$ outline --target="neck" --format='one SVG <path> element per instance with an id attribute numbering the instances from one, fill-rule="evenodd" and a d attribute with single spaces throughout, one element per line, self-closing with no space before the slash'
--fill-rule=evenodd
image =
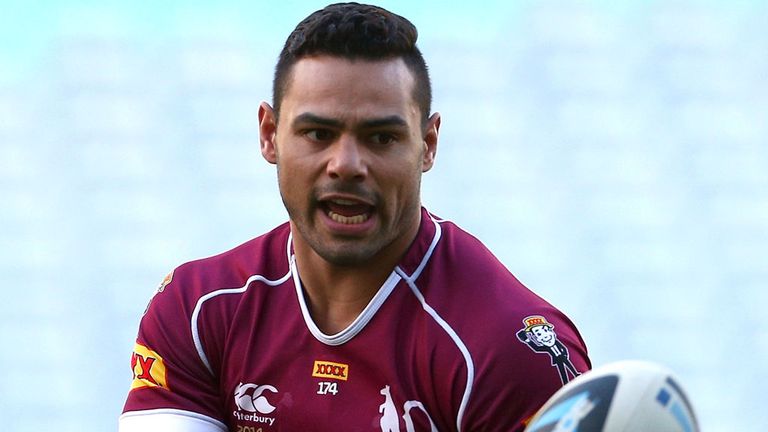
<path id="1" fill-rule="evenodd" d="M 349 267 L 335 266 L 313 252 L 300 253 L 301 247 L 296 246 L 298 242 L 294 241 L 294 249 L 296 257 L 296 263 L 301 279 L 307 305 L 315 323 L 324 334 L 335 334 L 346 328 L 357 318 L 387 279 L 397 262 L 391 262 L 386 264 L 379 262 L 375 265 Z"/>
<path id="2" fill-rule="evenodd" d="M 368 271 L 360 269 L 327 269 L 327 271 L 309 271 L 317 268 L 296 256 L 296 264 L 300 274 L 306 302 L 314 322 L 322 332 L 329 335 L 338 333 L 348 327 L 362 312 L 376 294 L 391 273 L 391 268 L 388 272 L 382 268 L 375 271 Z"/>
<path id="3" fill-rule="evenodd" d="M 324 334 L 335 334 L 347 328 L 362 312 L 390 275 L 414 239 L 419 227 L 417 223 L 416 226 L 394 244 L 363 264 L 346 266 L 333 264 L 317 254 L 292 226 L 294 234 L 293 243 L 296 265 L 300 275 L 307 305 L 315 323 Z"/>

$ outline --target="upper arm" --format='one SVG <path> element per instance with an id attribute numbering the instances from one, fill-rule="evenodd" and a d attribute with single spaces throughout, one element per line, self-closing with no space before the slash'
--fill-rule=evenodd
<path id="1" fill-rule="evenodd" d="M 125 423 L 126 430 L 148 430 L 144 429 L 132 429 L 137 425 L 144 425 L 188 423 L 224 427 L 221 403 L 216 377 L 203 362 L 192 337 L 191 320 L 197 299 L 187 291 L 189 282 L 177 271 L 172 281 L 156 294 L 141 321 L 131 363 L 133 379 L 120 422 L 122 428 Z M 217 430 L 205 428 L 199 431 Z M 194 430 L 183 428 L 177 430 Z"/>
<path id="2" fill-rule="evenodd" d="M 469 403 L 464 430 L 506 431 L 523 431 L 525 424 L 548 399 L 554 393 L 564 385 L 559 371 L 548 351 L 537 346 L 531 346 L 524 340 L 518 337 L 517 333 L 523 326 L 522 320 L 500 320 L 495 323 L 492 333 L 496 336 L 488 339 L 482 349 L 476 349 L 478 366 L 473 386 L 474 390 Z M 567 360 L 578 373 L 584 373 L 591 367 L 585 346 L 574 325 L 556 309 L 541 311 L 554 325 L 557 338 L 567 349 Z M 566 370 L 566 379 L 572 379 L 573 375 L 570 370 Z"/>

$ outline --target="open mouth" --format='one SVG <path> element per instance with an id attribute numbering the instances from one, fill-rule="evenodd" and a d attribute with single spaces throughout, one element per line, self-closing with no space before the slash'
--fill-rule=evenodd
<path id="1" fill-rule="evenodd" d="M 338 223 L 348 225 L 361 224 L 367 221 L 370 217 L 372 213 L 373 207 L 367 204 L 361 203 L 358 201 L 346 199 L 332 199 L 323 202 L 323 208 L 329 218 Z"/>

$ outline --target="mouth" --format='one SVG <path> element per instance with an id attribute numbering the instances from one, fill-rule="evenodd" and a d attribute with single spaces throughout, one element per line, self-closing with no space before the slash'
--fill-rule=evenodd
<path id="1" fill-rule="evenodd" d="M 332 220 L 338 223 L 346 225 L 357 225 L 365 223 L 371 217 L 373 210 L 373 206 L 357 200 L 342 198 L 333 198 L 321 202 L 321 207 L 327 216 Z"/>

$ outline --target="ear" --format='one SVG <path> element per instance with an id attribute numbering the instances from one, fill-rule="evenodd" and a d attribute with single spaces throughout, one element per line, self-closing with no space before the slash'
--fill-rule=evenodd
<path id="1" fill-rule="evenodd" d="M 439 113 L 434 113 L 428 120 L 425 132 L 423 138 L 425 149 L 423 157 L 422 172 L 427 172 L 433 167 L 437 151 L 440 123 L 441 125 L 441 117 Z"/>
<path id="2" fill-rule="evenodd" d="M 266 161 L 272 164 L 277 164 L 277 151 L 275 142 L 277 127 L 277 121 L 274 110 L 268 103 L 262 102 L 259 107 L 258 113 L 260 140 L 260 147 L 262 155 Z"/>

